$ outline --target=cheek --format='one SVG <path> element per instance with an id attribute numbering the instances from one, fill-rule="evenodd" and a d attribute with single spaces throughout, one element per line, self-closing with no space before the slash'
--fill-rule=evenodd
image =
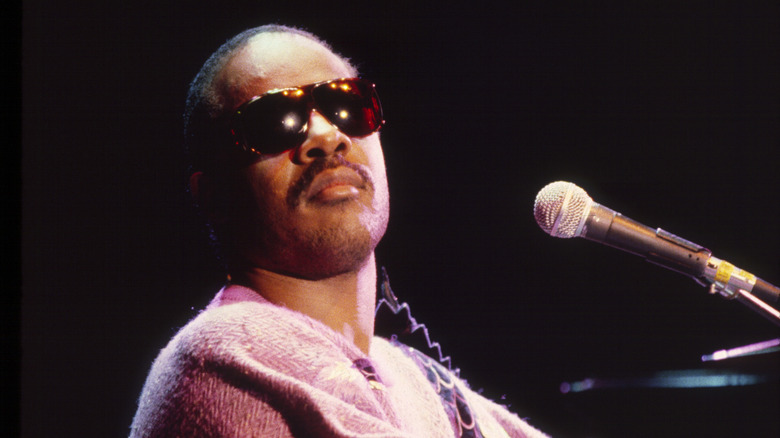
<path id="1" fill-rule="evenodd" d="M 384 158 L 380 141 L 379 143 L 378 134 L 374 134 L 368 138 L 362 145 L 361 150 L 364 155 L 364 164 L 368 167 L 372 177 L 374 185 L 374 191 L 373 208 L 375 212 L 379 212 L 384 216 L 388 215 L 389 203 L 389 191 Z"/>
<path id="2" fill-rule="evenodd" d="M 366 139 L 368 140 L 363 148 L 366 158 L 366 162 L 372 173 L 377 191 L 381 189 L 386 191 L 387 185 L 386 167 L 380 141 L 376 133 Z"/>
<path id="3" fill-rule="evenodd" d="M 285 154 L 258 162 L 254 164 L 245 170 L 245 180 L 251 193 L 255 200 L 257 205 L 277 206 L 285 200 L 292 178 L 292 166 L 288 164 L 289 160 Z"/>
<path id="4" fill-rule="evenodd" d="M 354 147 L 352 151 L 358 161 L 368 166 L 372 172 L 384 174 L 385 164 L 381 144 L 378 133 L 374 133 L 367 137 L 359 139 L 353 139 L 353 144 L 358 147 Z M 375 176 L 379 179 L 379 174 Z"/>

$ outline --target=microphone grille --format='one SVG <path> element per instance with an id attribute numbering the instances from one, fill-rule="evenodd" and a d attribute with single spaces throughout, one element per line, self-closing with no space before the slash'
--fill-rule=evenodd
<path id="1" fill-rule="evenodd" d="M 544 231 L 554 237 L 567 238 L 578 237 L 582 230 L 582 224 L 589 211 L 592 200 L 583 189 L 570 182 L 557 181 L 547 185 L 540 190 L 536 197 L 534 204 L 534 216 L 537 223 Z"/>

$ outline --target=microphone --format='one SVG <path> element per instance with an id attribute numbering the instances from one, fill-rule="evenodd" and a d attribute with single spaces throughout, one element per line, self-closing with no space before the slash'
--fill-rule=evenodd
<path id="1" fill-rule="evenodd" d="M 537 194 L 534 204 L 534 217 L 539 226 L 551 236 L 560 238 L 583 237 L 642 257 L 647 261 L 688 276 L 705 286 L 712 285 L 726 295 L 732 297 L 740 290 L 748 292 L 771 304 L 777 303 L 780 297 L 780 289 L 748 272 L 736 267 L 730 263 L 712 256 L 710 250 L 661 229 L 653 229 L 626 217 L 593 201 L 583 189 L 570 182 L 558 181 L 547 185 Z"/>

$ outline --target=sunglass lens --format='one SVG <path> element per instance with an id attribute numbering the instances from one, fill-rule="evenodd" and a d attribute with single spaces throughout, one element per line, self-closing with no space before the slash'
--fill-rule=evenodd
<path id="1" fill-rule="evenodd" d="M 378 97 L 373 87 L 369 82 L 360 80 L 345 80 L 331 82 L 315 88 L 312 93 L 319 111 L 345 134 L 354 137 L 360 137 L 368 135 L 376 131 L 382 124 L 382 112 Z"/>
<path id="2" fill-rule="evenodd" d="M 306 137 L 305 126 L 308 121 L 306 103 L 299 98 L 281 93 L 266 95 L 246 106 L 239 118 L 244 139 L 247 145 L 261 153 L 268 154 L 277 154 L 295 147 L 301 143 Z"/>

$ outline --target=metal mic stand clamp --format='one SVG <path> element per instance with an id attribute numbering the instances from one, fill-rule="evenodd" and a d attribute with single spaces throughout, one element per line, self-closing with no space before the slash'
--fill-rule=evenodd
<path id="1" fill-rule="evenodd" d="M 749 292 L 743 289 L 730 286 L 715 280 L 710 286 L 709 290 L 710 294 L 718 294 L 727 299 L 738 301 L 745 305 L 752 310 L 758 313 L 771 321 L 776 325 L 780 326 L 780 312 L 769 305 Z"/>

